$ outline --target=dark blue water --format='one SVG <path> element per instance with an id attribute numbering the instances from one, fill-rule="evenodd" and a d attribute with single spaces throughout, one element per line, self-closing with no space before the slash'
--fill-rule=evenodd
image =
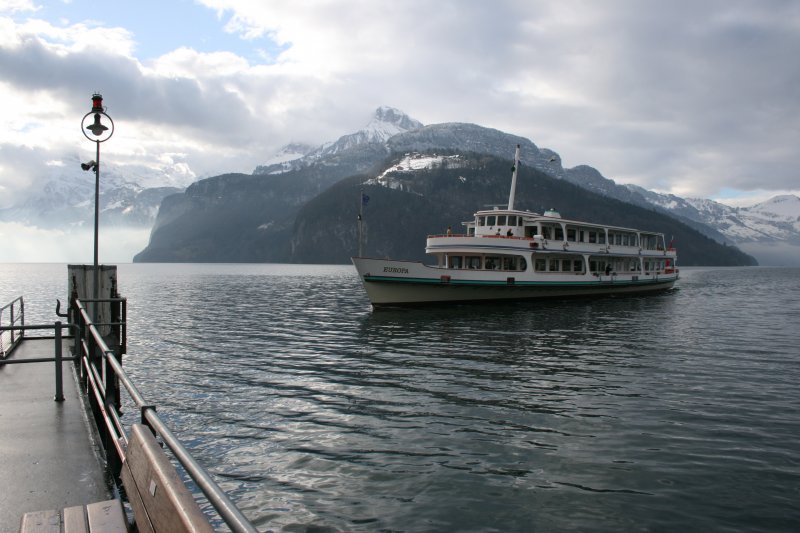
<path id="1" fill-rule="evenodd" d="M 257 265 L 119 265 L 120 288 L 129 299 L 129 351 L 124 365 L 143 391 L 259 529 L 279 531 L 795 531 L 800 529 L 800 294 L 800 269 L 684 269 L 676 291 L 651 296 L 372 312 L 352 267 Z M 52 322 L 55 297 L 66 295 L 66 268 L 62 265 L 0 265 L 0 303 L 24 292 L 29 314 L 41 311 Z"/>

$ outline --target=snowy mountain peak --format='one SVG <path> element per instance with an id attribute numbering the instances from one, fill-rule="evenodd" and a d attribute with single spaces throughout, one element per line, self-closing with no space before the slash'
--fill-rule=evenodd
<path id="1" fill-rule="evenodd" d="M 359 144 L 376 142 L 382 143 L 397 134 L 423 127 L 422 123 L 410 117 L 401 111 L 387 106 L 377 108 L 370 122 L 362 129 L 354 133 L 343 136 L 330 146 L 327 150 L 339 151 Z"/>
<path id="2" fill-rule="evenodd" d="M 386 106 L 382 106 L 377 108 L 372 119 L 362 131 L 375 134 L 372 136 L 377 140 L 384 141 L 395 134 L 423 127 L 422 123 L 410 117 L 398 109 Z"/>
<path id="3" fill-rule="evenodd" d="M 291 162 L 300 159 L 316 149 L 314 147 L 304 143 L 293 142 L 284 146 L 276 153 L 267 160 L 263 165 L 266 166 L 276 166 L 279 168 L 291 169 Z"/>
<path id="4" fill-rule="evenodd" d="M 344 135 L 334 142 L 325 143 L 313 150 L 305 152 L 302 157 L 297 157 L 291 160 L 285 159 L 278 163 L 271 161 L 259 166 L 254 170 L 254 174 L 279 174 L 300 168 L 328 156 L 335 155 L 358 146 L 373 143 L 383 144 L 390 138 L 398 134 L 423 127 L 423 124 L 397 109 L 387 106 L 377 108 L 372 118 L 365 127 L 354 133 Z"/>
<path id="5" fill-rule="evenodd" d="M 793 195 L 778 195 L 764 202 L 755 205 L 750 208 L 751 210 L 766 213 L 770 213 L 781 216 L 800 219 L 800 197 Z"/>

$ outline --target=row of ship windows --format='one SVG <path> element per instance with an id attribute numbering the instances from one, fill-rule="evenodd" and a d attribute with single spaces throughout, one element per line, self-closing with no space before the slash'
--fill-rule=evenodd
<path id="1" fill-rule="evenodd" d="M 527 262 L 523 256 L 449 256 L 447 266 L 454 269 L 475 269 L 517 271 L 527 271 Z M 535 258 L 533 264 L 535 272 L 568 272 L 581 273 L 585 272 L 585 262 L 581 259 Z M 589 260 L 589 271 L 595 273 L 607 272 L 611 270 L 618 271 L 635 271 L 639 269 L 639 261 L 635 259 L 619 259 L 614 261 L 594 260 Z M 665 265 L 664 260 L 655 260 L 653 261 L 644 261 L 644 272 L 663 270 Z"/>
<path id="2" fill-rule="evenodd" d="M 557 241 L 580 242 L 602 244 L 606 244 L 606 233 L 601 231 L 595 231 L 571 228 L 567 228 L 566 233 L 566 239 L 564 239 L 564 230 L 560 227 L 542 227 L 542 237 L 549 240 L 552 239 Z M 640 246 L 638 234 L 626 232 L 608 231 L 608 244 L 622 246 Z M 646 249 L 657 249 L 659 245 L 659 240 L 657 236 L 653 235 L 643 235 L 641 238 L 641 246 Z M 534 236 L 536 233 L 536 228 L 534 228 Z"/>
<path id="3" fill-rule="evenodd" d="M 582 242 L 602 244 L 606 244 L 606 232 L 584 229 L 566 228 L 566 242 Z M 478 225 L 491 227 L 500 226 L 517 227 L 523 225 L 523 218 L 513 215 L 492 215 L 478 217 Z M 624 246 L 640 246 L 637 233 L 613 231 L 608 231 L 608 244 Z M 544 239 L 564 240 L 564 229 L 559 225 L 548 226 L 542 225 L 541 234 Z M 646 249 L 656 249 L 659 245 L 659 238 L 654 235 L 643 235 L 641 246 Z M 538 227 L 526 227 L 525 236 L 538 235 Z"/>
<path id="4" fill-rule="evenodd" d="M 527 270 L 527 263 L 524 257 L 518 256 L 448 256 L 448 267 L 455 269 L 473 269 L 498 270 L 521 271 Z"/>
<path id="5" fill-rule="evenodd" d="M 534 270 L 537 272 L 568 272 L 583 273 L 585 266 L 584 261 L 577 259 L 537 258 L 534 262 Z M 617 259 L 608 261 L 604 260 L 589 260 L 589 271 L 593 273 L 607 273 L 610 271 L 621 272 L 638 271 L 641 265 L 637 259 Z M 643 261 L 644 272 L 650 272 L 664 269 L 664 260 L 656 260 L 654 261 Z"/>
<path id="6" fill-rule="evenodd" d="M 523 218 L 515 215 L 492 215 L 488 216 L 482 216 L 478 217 L 478 226 L 510 226 L 515 227 L 523 225 Z"/>

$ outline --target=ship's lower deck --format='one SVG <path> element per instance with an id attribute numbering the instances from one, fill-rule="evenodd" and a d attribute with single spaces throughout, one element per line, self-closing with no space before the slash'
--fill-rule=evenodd
<path id="1" fill-rule="evenodd" d="M 645 293 L 671 289 L 678 278 L 678 271 L 647 273 L 624 273 L 568 275 L 560 274 L 520 272 L 477 271 L 431 267 L 415 262 L 394 261 L 362 258 L 353 258 L 354 262 L 372 304 L 377 307 L 445 302 L 458 302 L 604 296 L 623 294 Z"/>

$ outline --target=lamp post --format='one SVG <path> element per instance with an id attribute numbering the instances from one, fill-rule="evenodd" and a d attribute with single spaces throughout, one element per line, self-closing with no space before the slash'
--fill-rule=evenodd
<path id="1" fill-rule="evenodd" d="M 80 164 L 83 171 L 94 170 L 95 174 L 95 201 L 94 224 L 94 256 L 93 260 L 94 276 L 93 297 L 96 301 L 99 297 L 99 272 L 98 249 L 99 239 L 98 235 L 99 219 L 99 190 L 100 168 L 100 143 L 108 140 L 114 134 L 114 122 L 106 113 L 102 104 L 103 98 L 101 94 L 95 92 L 92 96 L 92 110 L 82 118 L 81 130 L 87 139 L 96 143 L 96 160 Z M 95 301 L 93 319 L 97 321 L 97 313 L 98 305 Z M 105 118 L 111 127 L 103 124 Z"/>

